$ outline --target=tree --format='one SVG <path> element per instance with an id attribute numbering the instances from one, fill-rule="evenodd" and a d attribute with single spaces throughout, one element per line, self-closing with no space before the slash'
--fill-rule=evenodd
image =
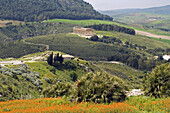
<path id="1" fill-rule="evenodd" d="M 157 60 L 161 60 L 160 61 L 164 60 L 163 56 L 161 55 L 159 55 Z"/>
<path id="2" fill-rule="evenodd" d="M 170 95 L 170 63 L 167 63 L 156 67 L 150 74 L 145 75 L 143 82 L 143 88 L 145 92 L 146 95 L 148 96 L 152 96 L 156 98 L 165 97 L 169 97 Z"/>
<path id="3" fill-rule="evenodd" d="M 52 98 L 60 97 L 65 95 L 68 96 L 69 95 L 69 91 L 72 86 L 71 87 L 70 83 L 64 82 L 58 82 L 58 81 L 53 85 L 48 87 L 43 90 L 42 93 L 45 97 L 54 97 Z"/>
<path id="4" fill-rule="evenodd" d="M 53 52 L 52 52 L 47 59 L 47 61 L 49 65 L 53 65 Z"/>
<path id="5" fill-rule="evenodd" d="M 60 64 L 62 64 L 64 60 L 65 59 L 61 56 L 63 55 L 60 55 L 59 60 Z"/>
<path id="6" fill-rule="evenodd" d="M 59 53 L 57 53 L 57 54 L 54 58 L 54 62 L 61 60 L 60 59 Z"/>
<path id="7" fill-rule="evenodd" d="M 98 41 L 99 37 L 96 35 L 93 36 L 89 39 L 92 41 Z"/>
<path id="8" fill-rule="evenodd" d="M 115 101 L 121 101 L 125 100 L 126 97 L 125 92 L 127 89 L 127 88 L 123 81 L 115 76 L 111 76 L 105 73 L 103 74 L 98 74 L 90 73 L 85 76 L 84 76 L 74 84 L 70 97 L 71 100 L 80 102 L 85 101 L 83 102 L 88 102 L 105 103 L 109 103 Z"/>

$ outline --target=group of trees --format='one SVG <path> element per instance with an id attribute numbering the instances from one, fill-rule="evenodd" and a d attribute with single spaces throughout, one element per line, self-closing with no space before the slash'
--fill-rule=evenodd
<path id="1" fill-rule="evenodd" d="M 108 20 L 112 20 L 112 18 L 108 16 L 101 14 L 93 9 L 93 8 L 89 3 L 85 2 L 82 0 L 35 0 L 14 0 L 16 1 L 8 0 L 1 0 L 0 5 L 0 19 L 6 19 L 24 21 L 40 21 L 50 19 L 60 18 L 65 19 L 74 19 L 78 20 L 87 19 L 91 19 Z"/>
<path id="2" fill-rule="evenodd" d="M 52 66 L 53 65 L 58 62 L 61 64 L 63 63 L 64 59 L 62 56 L 61 54 L 60 56 L 58 52 L 56 56 L 52 54 L 54 53 L 53 52 L 48 56 L 47 60 L 48 64 Z"/>
<path id="3" fill-rule="evenodd" d="M 127 55 L 129 54 L 125 55 L 125 54 L 121 56 L 118 54 L 116 55 L 110 57 L 109 56 L 107 60 L 110 61 L 120 61 L 126 64 L 131 67 L 136 68 L 134 69 L 145 70 L 149 71 L 152 70 L 156 65 L 156 60 L 154 59 L 147 59 L 146 57 L 135 54 L 131 54 Z"/>
<path id="4" fill-rule="evenodd" d="M 115 25 L 101 24 L 97 25 L 94 25 L 86 26 L 88 29 L 89 27 L 95 29 L 95 30 L 108 31 L 114 31 L 126 33 L 131 35 L 135 35 L 135 30 L 133 29 L 123 27 Z"/>
<path id="5" fill-rule="evenodd" d="M 92 41 L 96 41 L 106 43 L 113 43 L 111 44 L 117 43 L 118 44 L 122 44 L 122 41 L 119 39 L 114 37 L 104 36 L 101 38 L 100 38 L 96 35 L 93 36 L 89 39 Z"/>

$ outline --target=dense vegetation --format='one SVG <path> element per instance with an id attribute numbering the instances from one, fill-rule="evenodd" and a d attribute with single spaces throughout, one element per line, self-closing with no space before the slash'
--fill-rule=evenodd
<path id="1" fill-rule="evenodd" d="M 167 63 L 156 67 L 153 71 L 145 76 L 143 85 L 144 87 L 145 92 L 147 96 L 152 96 L 156 98 L 167 97 L 169 97 L 170 95 L 170 63 Z"/>
<path id="2" fill-rule="evenodd" d="M 124 101 L 126 97 L 125 92 L 128 89 L 124 82 L 120 79 L 114 76 L 109 75 L 105 73 L 95 74 L 91 73 L 87 75 L 82 77 L 81 79 L 77 81 L 75 85 L 73 86 L 73 90 L 71 96 L 71 98 L 75 101 L 82 102 L 89 102 L 102 103 L 106 103 L 117 102 Z"/>
<path id="3" fill-rule="evenodd" d="M 1 0 L 0 5 L 0 19 L 18 20 L 21 21 L 40 21 L 50 19 L 60 18 L 65 19 L 73 19 L 77 20 L 86 19 L 91 19 L 108 20 L 112 20 L 112 18 L 108 16 L 100 14 L 100 13 L 94 10 L 92 6 L 88 3 L 83 1 L 83 0 L 42 0 L 17 0 L 13 1 L 9 0 Z"/>
<path id="4" fill-rule="evenodd" d="M 65 95 L 66 96 L 70 99 L 69 100 L 80 102 L 86 102 L 105 103 L 110 103 L 114 101 L 124 101 L 126 97 L 125 92 L 127 90 L 127 86 L 125 86 L 124 82 L 120 79 L 114 76 L 111 76 L 105 73 L 106 74 L 98 74 L 90 73 L 84 76 L 72 85 L 68 83 L 57 82 L 57 83 L 52 86 L 50 86 L 43 90 L 43 95 L 44 93 L 45 97 L 60 97 Z"/>
<path id="5" fill-rule="evenodd" d="M 114 25 L 100 24 L 99 25 L 95 25 L 85 26 L 87 27 L 94 28 L 92 29 L 103 31 L 114 31 L 121 32 L 133 35 L 135 35 L 135 30 L 128 28 L 123 27 L 115 25 Z"/>

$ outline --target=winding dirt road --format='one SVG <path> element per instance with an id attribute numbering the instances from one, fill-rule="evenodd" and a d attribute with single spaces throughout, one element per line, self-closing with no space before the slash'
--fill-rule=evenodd
<path id="1" fill-rule="evenodd" d="M 170 40 L 170 36 L 166 36 L 160 35 L 155 34 L 143 31 L 135 30 L 136 34 L 140 35 L 144 35 L 145 36 L 157 38 L 162 39 L 166 39 Z"/>

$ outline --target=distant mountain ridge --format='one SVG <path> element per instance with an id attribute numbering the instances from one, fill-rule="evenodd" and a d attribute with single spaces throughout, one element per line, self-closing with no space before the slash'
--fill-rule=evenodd
<path id="1" fill-rule="evenodd" d="M 170 5 L 165 5 L 167 6 L 155 7 L 142 9 L 138 8 L 140 9 L 136 8 L 138 9 L 122 9 L 112 10 L 100 11 L 101 13 L 111 15 L 119 14 L 123 14 L 138 13 L 138 12 L 149 13 L 162 14 L 166 14 L 170 15 Z"/>
<path id="2" fill-rule="evenodd" d="M 91 19 L 108 20 L 112 20 L 112 18 L 108 16 L 101 14 L 95 10 L 94 9 L 89 3 L 85 2 L 82 0 L 0 0 L 0 19 L 18 20 L 21 21 L 40 21 L 48 19 L 62 18 L 63 19 L 73 19 L 77 20 L 84 19 Z"/>

